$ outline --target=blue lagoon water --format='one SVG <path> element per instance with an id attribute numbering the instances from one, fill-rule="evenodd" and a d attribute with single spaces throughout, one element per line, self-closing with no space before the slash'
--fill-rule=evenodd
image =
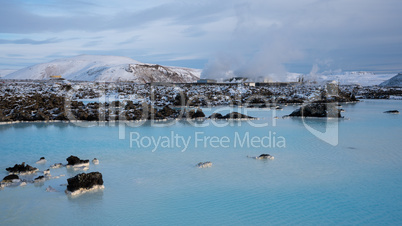
<path id="1" fill-rule="evenodd" d="M 402 116 L 382 113 L 387 110 L 402 109 L 402 101 L 367 100 L 362 103 L 343 105 L 345 119 L 335 120 L 311 119 L 300 119 L 280 118 L 298 107 L 290 106 L 275 112 L 265 109 L 249 109 L 248 115 L 259 117 L 257 121 L 219 122 L 217 126 L 208 120 L 190 123 L 181 121 L 169 124 L 161 123 L 153 125 L 149 122 L 137 127 L 112 125 L 85 127 L 64 123 L 28 123 L 0 126 L 0 178 L 7 175 L 5 168 L 24 161 L 42 170 L 47 169 L 52 164 L 60 162 L 65 163 L 68 156 L 75 155 L 83 159 L 99 158 L 100 165 L 91 165 L 87 172 L 100 171 L 103 175 L 105 189 L 99 192 L 87 193 L 77 197 L 69 197 L 64 192 L 68 178 L 82 172 L 64 168 L 51 169 L 52 176 L 66 175 L 56 179 L 49 180 L 41 184 L 29 184 L 23 187 L 6 187 L 0 191 L 0 221 L 2 225 L 69 225 L 73 224 L 126 225 L 235 225 L 300 224 L 344 224 L 402 225 Z M 327 128 L 337 128 L 338 144 L 334 146 L 318 138 L 306 129 L 305 123 L 323 134 Z M 257 156 L 263 153 L 274 155 L 275 160 L 256 160 L 246 156 Z M 183 144 L 173 142 L 172 135 L 190 140 L 187 149 L 183 150 Z M 201 169 L 195 167 L 197 162 L 212 161 L 213 167 Z M 151 138 L 165 140 L 164 147 L 152 145 Z M 43 155 L 48 162 L 42 166 L 34 163 Z M 59 192 L 45 192 L 49 185 Z M 207 116 L 217 109 L 205 109 Z"/>

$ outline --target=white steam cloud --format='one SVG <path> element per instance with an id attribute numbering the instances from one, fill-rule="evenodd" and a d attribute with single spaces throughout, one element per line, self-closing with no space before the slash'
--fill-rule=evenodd
<path id="1" fill-rule="evenodd" d="M 255 10 L 251 4 L 246 3 L 235 6 L 237 23 L 234 29 L 232 38 L 219 54 L 214 57 L 208 62 L 203 71 L 201 76 L 202 78 L 225 79 L 232 77 L 245 77 L 255 81 L 287 81 L 286 77 L 288 73 L 285 67 L 286 63 L 302 58 L 303 56 L 302 52 L 293 46 L 291 41 L 287 38 L 289 34 L 282 28 L 281 22 L 264 18 L 260 18 L 254 15 Z"/>

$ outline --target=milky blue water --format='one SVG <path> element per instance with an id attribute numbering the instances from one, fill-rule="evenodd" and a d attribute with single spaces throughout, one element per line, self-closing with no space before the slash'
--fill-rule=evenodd
<path id="1" fill-rule="evenodd" d="M 402 116 L 382 113 L 387 110 L 402 109 L 402 101 L 367 100 L 362 103 L 343 105 L 345 119 L 337 120 L 310 119 L 282 119 L 281 116 L 288 114 L 298 106 L 289 106 L 278 112 L 261 109 L 248 112 L 247 114 L 261 118 L 252 125 L 247 122 L 220 122 L 217 126 L 208 120 L 191 124 L 178 121 L 168 125 L 159 123 L 153 126 L 149 122 L 137 127 L 102 126 L 86 127 L 63 123 L 40 123 L 5 125 L 0 126 L 0 178 L 7 175 L 5 168 L 24 161 L 42 170 L 49 168 L 51 164 L 60 162 L 65 163 L 68 156 L 75 155 L 83 159 L 99 158 L 100 165 L 91 165 L 87 172 L 98 171 L 103 174 L 105 189 L 99 192 L 89 193 L 73 198 L 64 194 L 66 179 L 82 172 L 63 168 L 51 170 L 52 176 L 66 175 L 57 179 L 49 180 L 42 184 L 29 184 L 24 187 L 6 187 L 0 191 L 0 225 L 69 225 L 73 224 L 126 225 L 242 225 L 292 224 L 325 225 L 341 224 L 402 225 Z M 334 146 L 318 138 L 306 129 L 305 124 L 322 133 L 337 128 L 338 145 Z M 256 160 L 246 156 L 257 156 L 263 153 L 274 155 L 275 160 Z M 180 142 L 174 143 L 171 135 L 190 140 L 186 150 Z M 201 169 L 194 167 L 200 161 L 212 161 L 213 167 Z M 156 147 L 149 143 L 152 138 L 166 141 L 163 145 Z M 49 161 L 44 165 L 34 164 L 43 155 Z M 45 192 L 49 185 L 59 192 Z M 217 109 L 204 110 L 209 114 Z M 279 116 L 278 120 L 272 119 L 275 115 Z"/>

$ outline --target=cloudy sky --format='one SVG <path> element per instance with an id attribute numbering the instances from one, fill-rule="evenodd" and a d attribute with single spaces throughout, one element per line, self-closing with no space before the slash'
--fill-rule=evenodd
<path id="1" fill-rule="evenodd" d="M 17 69 L 33 64 L 45 62 L 58 58 L 87 54 L 126 56 L 142 62 L 199 68 L 211 73 L 229 70 L 250 74 L 294 72 L 305 73 L 316 71 L 341 70 L 345 71 L 356 70 L 397 72 L 402 70 L 402 0 L 396 0 L 218 0 L 189 1 L 181 0 L 67 0 L 0 0 L 0 69 Z"/>

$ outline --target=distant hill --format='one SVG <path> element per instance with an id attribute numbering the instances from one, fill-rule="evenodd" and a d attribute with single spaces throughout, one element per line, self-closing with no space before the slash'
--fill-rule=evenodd
<path id="1" fill-rule="evenodd" d="M 9 70 L 5 69 L 7 70 L 0 70 L 0 78 L 5 76 L 16 71 L 17 70 Z"/>
<path id="2" fill-rule="evenodd" d="M 385 81 L 380 84 L 379 86 L 388 87 L 402 87 L 402 73 L 398 73 L 398 74 L 388 80 Z"/>
<path id="3" fill-rule="evenodd" d="M 195 82 L 200 76 L 202 70 L 194 69 L 141 63 L 128 57 L 89 55 L 82 55 L 74 57 L 59 59 L 46 63 L 39 64 L 21 69 L 5 76 L 3 79 L 22 79 L 43 80 L 50 79 L 50 76 L 59 75 L 68 80 L 83 81 L 89 81 L 120 82 L 129 81 L 137 83 L 160 82 L 169 82 L 182 83 Z"/>
<path id="4" fill-rule="evenodd" d="M 327 74 L 319 75 L 319 78 L 325 81 L 330 80 L 334 80 L 344 85 L 353 85 L 358 84 L 364 86 L 371 86 L 380 84 L 380 83 L 385 81 L 393 76 L 395 74 L 379 74 L 371 72 L 361 71 L 352 71 L 348 72 L 342 72 L 330 74 Z"/>

